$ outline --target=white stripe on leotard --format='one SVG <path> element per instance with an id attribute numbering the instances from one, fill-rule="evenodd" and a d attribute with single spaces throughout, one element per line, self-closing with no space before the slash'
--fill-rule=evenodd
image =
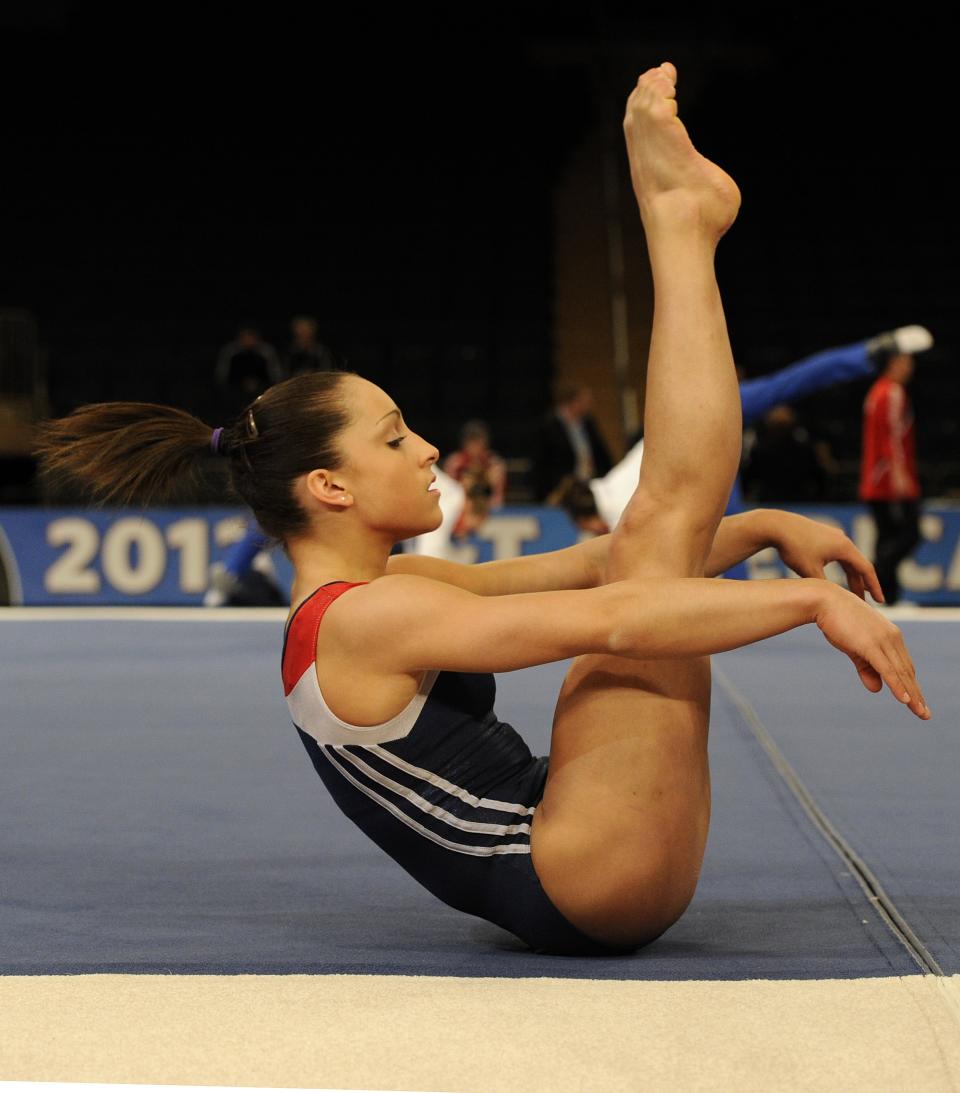
<path id="1" fill-rule="evenodd" d="M 450 782 L 434 772 L 416 766 L 402 759 L 378 745 L 370 745 L 367 749 L 389 764 L 435 786 L 477 808 L 491 809 L 532 816 L 536 806 L 531 806 L 485 798 L 479 798 L 462 788 Z"/>
<path id="2" fill-rule="evenodd" d="M 486 847 L 478 847 L 454 842 L 436 834 L 408 816 L 373 790 L 363 785 L 335 759 L 335 753 L 321 746 L 320 750 L 341 775 L 367 796 L 378 803 L 396 818 L 421 835 L 436 844 L 453 851 L 474 856 L 489 856 L 506 853 L 527 854 L 531 853 L 529 844 L 501 843 Z"/>
<path id="3" fill-rule="evenodd" d="M 354 726 L 337 717 L 330 709 L 320 689 L 315 659 L 307 667 L 286 699 L 293 723 L 322 745 L 345 744 L 377 744 L 404 738 L 409 735 L 420 714 L 439 675 L 439 671 L 433 670 L 426 672 L 415 695 L 399 713 L 385 722 L 371 726 Z"/>
<path id="4" fill-rule="evenodd" d="M 420 810 L 460 830 L 498 836 L 522 834 L 530 835 L 531 830 L 530 823 L 521 823 L 510 825 L 496 824 L 462 819 L 432 803 L 410 789 L 381 774 L 355 754 L 341 747 L 333 747 L 338 756 L 349 761 L 373 780 L 409 801 Z"/>

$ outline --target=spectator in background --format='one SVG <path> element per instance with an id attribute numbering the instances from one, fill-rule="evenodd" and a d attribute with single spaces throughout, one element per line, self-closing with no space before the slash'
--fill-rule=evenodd
<path id="1" fill-rule="evenodd" d="M 310 316 L 297 316 L 290 322 L 291 342 L 285 360 L 288 377 L 310 372 L 336 371 L 338 366 L 335 356 L 329 347 L 318 340 L 318 323 Z"/>
<path id="2" fill-rule="evenodd" d="M 491 509 L 500 509 L 503 504 L 506 485 L 506 464 L 491 448 L 489 429 L 483 421 L 471 420 L 462 427 L 460 437 L 460 449 L 450 454 L 443 463 L 443 470 L 464 488 L 465 503 L 453 531 L 453 537 L 460 538 L 471 533 L 485 521 Z"/>
<path id="3" fill-rule="evenodd" d="M 745 428 L 757 421 L 761 415 L 786 400 L 797 399 L 834 384 L 876 375 L 891 354 L 912 354 L 930 349 L 934 342 L 930 331 L 920 325 L 897 328 L 863 341 L 825 350 L 771 374 L 752 380 L 744 379 L 739 369 L 742 420 Z M 591 480 L 586 489 L 570 474 L 554 492 L 552 503 L 563 506 L 585 534 L 601 534 L 615 527 L 626 503 L 635 488 L 642 464 L 644 444 L 641 431 L 622 460 L 605 475 Z M 725 514 L 732 515 L 744 510 L 741 483 L 737 476 Z M 726 577 L 744 578 L 748 575 L 743 563 L 727 571 Z M 832 458 L 826 445 L 820 455 L 821 461 L 832 470 Z"/>
<path id="4" fill-rule="evenodd" d="M 540 426 L 535 454 L 534 481 L 536 500 L 549 503 L 550 495 L 564 482 L 572 476 L 577 481 L 586 482 L 606 474 L 613 467 L 610 453 L 592 417 L 593 397 L 591 390 L 584 385 L 570 385 L 560 389 L 554 407 Z"/>
<path id="5" fill-rule="evenodd" d="M 744 491 L 750 500 L 762 503 L 775 502 L 808 502 L 822 500 L 826 494 L 829 468 L 822 458 L 823 450 L 814 442 L 806 428 L 800 424 L 793 409 L 781 403 L 767 412 L 756 430 L 755 439 L 742 473 Z"/>
<path id="6" fill-rule="evenodd" d="M 273 347 L 262 339 L 257 326 L 248 323 L 239 327 L 236 339 L 223 347 L 219 354 L 215 371 L 215 379 L 221 401 L 219 409 L 223 414 L 238 415 L 242 409 L 272 385 L 281 381 L 284 377 L 280 361 Z"/>
<path id="7" fill-rule="evenodd" d="M 864 402 L 860 498 L 870 506 L 876 525 L 877 535 L 874 563 L 887 605 L 895 604 L 901 598 L 897 567 L 913 550 L 920 540 L 919 521 L 920 484 L 917 470 L 913 410 L 905 388 L 914 371 L 913 355 L 893 349 L 880 367 L 881 374 L 871 387 Z"/>

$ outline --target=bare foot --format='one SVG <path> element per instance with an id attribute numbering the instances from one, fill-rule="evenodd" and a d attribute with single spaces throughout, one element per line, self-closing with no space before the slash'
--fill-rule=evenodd
<path id="1" fill-rule="evenodd" d="M 623 124 L 633 184 L 644 222 L 679 218 L 697 225 L 718 240 L 734 222 L 740 205 L 740 191 L 733 179 L 723 170 L 696 151 L 685 127 L 677 115 L 676 90 L 677 71 L 672 63 L 666 62 L 642 74 L 628 100 Z"/>

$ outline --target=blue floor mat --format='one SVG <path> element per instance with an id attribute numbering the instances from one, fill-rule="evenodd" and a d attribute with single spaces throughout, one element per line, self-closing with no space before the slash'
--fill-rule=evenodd
<path id="1" fill-rule="evenodd" d="M 814 626 L 794 631 L 753 647 L 724 653 L 716 662 L 748 700 L 792 767 L 853 849 L 866 861 L 891 899 L 946 974 L 960 974 L 960 697 L 956 684 L 960 627 L 956 622 L 903 622 L 901 626 L 933 718 L 925 723 L 904 709 L 888 691 L 874 696 L 863 688 L 849 659 L 830 646 Z"/>
<path id="2" fill-rule="evenodd" d="M 634 955 L 598 958 L 535 955 L 504 930 L 447 907 L 417 885 L 344 817 L 327 796 L 288 718 L 278 671 L 282 626 L 277 622 L 70 621 L 0 623 L 0 719 L 0 973 L 350 973 L 485 976 L 554 976 L 657 980 L 890 976 L 919 973 L 918 966 L 880 920 L 859 886 L 803 814 L 727 697 L 715 688 L 711 743 L 715 816 L 699 889 L 685 915 L 661 939 Z M 557 664 L 498 677 L 498 715 L 520 729 L 536 755 L 547 751 L 554 702 L 566 665 Z M 768 695 L 784 694 L 798 709 L 814 700 L 785 665 L 778 681 L 762 671 Z M 875 792 L 877 783 L 864 770 L 862 745 L 845 749 L 846 778 Z"/>

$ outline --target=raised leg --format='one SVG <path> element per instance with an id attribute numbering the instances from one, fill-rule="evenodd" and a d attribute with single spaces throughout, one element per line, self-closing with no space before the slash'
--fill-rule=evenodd
<path id="1" fill-rule="evenodd" d="M 711 807 L 707 741 L 710 698 L 710 658 L 645 661 L 593 654 L 577 657 L 566 677 L 556 708 L 546 789 L 532 828 L 532 860 L 547 894 L 576 926 L 597 940 L 638 945 L 655 938 L 679 917 L 693 895 L 706 842 Z M 739 390 L 713 265 L 716 244 L 736 216 L 740 194 L 730 177 L 696 152 L 675 112 L 675 68 L 667 63 L 644 74 L 629 99 L 624 129 L 653 272 L 655 305 L 647 378 L 644 473 L 610 541 L 607 581 L 644 577 L 701 577 L 739 462 L 741 426 Z"/>

